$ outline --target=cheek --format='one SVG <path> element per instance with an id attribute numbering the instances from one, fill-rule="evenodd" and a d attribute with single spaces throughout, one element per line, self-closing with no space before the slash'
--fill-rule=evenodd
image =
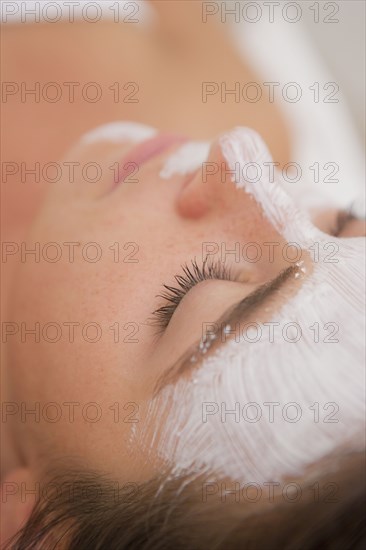
<path id="1" fill-rule="evenodd" d="M 109 250 L 110 240 L 105 236 L 97 240 L 95 235 L 74 231 L 70 220 L 69 232 L 60 224 L 62 228 L 49 230 L 50 224 L 39 225 L 27 244 L 29 249 L 34 248 L 34 243 L 41 243 L 40 261 L 29 255 L 23 263 L 19 262 L 13 289 L 11 321 L 16 333 L 8 338 L 11 369 L 12 390 L 17 399 L 40 401 L 94 400 L 103 393 L 112 395 L 118 391 L 120 399 L 128 399 L 130 392 L 135 390 L 133 369 L 136 363 L 136 326 L 139 319 L 136 310 L 136 293 L 132 289 L 134 263 L 116 262 L 113 251 Z M 56 262 L 48 261 L 43 243 L 57 243 L 62 251 L 62 258 Z M 81 252 L 84 242 L 97 242 L 103 255 L 96 263 L 89 260 L 95 253 L 95 246 Z M 63 244 L 79 240 L 82 245 L 74 248 L 74 260 L 70 260 L 69 249 Z"/>
<path id="2" fill-rule="evenodd" d="M 10 397 L 23 411 L 24 421 L 16 422 L 15 430 L 27 456 L 35 458 L 38 453 L 92 457 L 95 464 L 105 468 L 106 461 L 115 460 L 118 455 L 122 465 L 128 460 L 127 450 L 135 420 L 141 421 L 149 390 L 147 378 L 137 374 L 137 368 L 146 368 L 137 355 L 141 346 L 133 341 L 137 338 L 141 342 L 141 335 L 132 333 L 133 325 L 123 330 L 132 315 L 128 300 L 132 290 L 122 284 L 118 287 L 109 270 L 110 266 L 101 264 L 97 269 L 81 264 L 36 264 L 27 262 L 17 277 L 13 311 L 10 321 L 19 328 L 17 334 L 8 338 Z M 38 407 L 38 417 L 25 413 Z M 74 420 L 70 421 L 70 410 L 74 411 Z M 59 415 L 58 421 L 53 421 L 54 415 Z M 107 450 L 113 441 L 113 449 Z M 133 279 L 125 273 L 127 280 Z"/>
<path id="3" fill-rule="evenodd" d="M 159 277 L 156 254 L 157 239 L 163 239 L 162 229 L 153 231 L 152 219 L 147 233 L 135 211 L 130 211 L 127 204 L 109 209 L 95 204 L 81 205 L 77 203 L 65 209 L 63 204 L 58 210 L 51 199 L 35 224 L 26 246 L 30 251 L 38 242 L 41 251 L 39 261 L 29 254 L 24 262 L 18 262 L 12 302 L 12 321 L 17 328 L 17 333 L 9 339 L 9 349 L 14 367 L 12 374 L 14 390 L 33 399 L 59 399 L 59 395 L 78 400 L 86 392 L 93 394 L 101 391 L 117 393 L 127 399 L 132 395 L 140 396 L 148 392 L 150 372 L 147 368 L 149 336 L 144 322 L 153 309 L 153 298 L 159 289 L 154 276 Z M 58 248 L 61 258 L 57 261 L 50 261 L 57 253 Z M 46 249 L 47 242 L 58 245 Z"/>

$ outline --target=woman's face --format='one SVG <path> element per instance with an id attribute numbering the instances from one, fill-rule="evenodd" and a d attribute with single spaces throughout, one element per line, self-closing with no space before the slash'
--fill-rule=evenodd
<path id="1" fill-rule="evenodd" d="M 149 453 L 148 461 L 143 446 L 134 443 L 135 434 L 149 427 L 149 405 L 160 383 L 177 384 L 180 379 L 191 383 L 205 353 L 183 364 L 178 361 L 198 342 L 205 344 L 204 332 L 233 306 L 253 293 L 255 304 L 246 320 L 268 322 L 300 289 L 313 270 L 312 256 L 306 250 L 300 255 L 275 228 L 254 196 L 234 184 L 218 140 L 212 141 L 207 162 L 192 172 L 167 174 L 167 161 L 178 151 L 187 146 L 177 137 L 152 137 L 140 144 L 128 137 L 82 139 L 59 164 L 63 174 L 58 181 L 49 185 L 49 193 L 27 240 L 18 251 L 9 252 L 8 262 L 18 262 L 17 278 L 14 282 L 11 315 L 6 329 L 9 348 L 9 415 L 20 456 L 27 464 L 47 463 L 51 458 L 80 458 L 84 464 L 110 472 L 124 479 L 136 481 L 150 477 L 160 466 L 160 453 Z M 325 231 L 333 232 L 336 215 L 328 212 L 319 223 Z M 360 234 L 359 222 L 349 221 L 342 231 L 348 236 Z M 266 294 L 263 286 L 281 276 Z M 213 346 L 226 346 L 212 337 Z M 158 422 L 169 421 L 165 413 Z"/>

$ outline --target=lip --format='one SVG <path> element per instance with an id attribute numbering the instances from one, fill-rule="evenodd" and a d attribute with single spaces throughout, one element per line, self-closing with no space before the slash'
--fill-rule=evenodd
<path id="1" fill-rule="evenodd" d="M 132 149 L 123 157 L 119 167 L 119 175 L 117 184 L 122 183 L 127 177 L 133 173 L 149 160 L 156 156 L 157 156 L 172 146 L 184 143 L 189 139 L 181 135 L 169 134 L 165 134 L 161 133 L 139 144 Z"/>

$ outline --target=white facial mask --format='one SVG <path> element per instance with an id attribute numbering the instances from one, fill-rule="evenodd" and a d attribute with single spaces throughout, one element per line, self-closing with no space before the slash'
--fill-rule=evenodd
<path id="1" fill-rule="evenodd" d="M 150 428 L 142 434 L 148 447 L 153 439 L 159 453 L 177 475 L 186 471 L 227 476 L 236 481 L 262 483 L 302 474 L 307 466 L 316 462 L 333 451 L 341 449 L 360 450 L 364 448 L 365 414 L 364 360 L 365 304 L 365 244 L 362 238 L 335 238 L 323 233 L 312 225 L 307 215 L 298 209 L 278 182 L 270 182 L 265 169 L 259 182 L 251 183 L 241 178 L 236 185 L 253 196 L 277 231 L 288 241 L 294 241 L 314 259 L 312 273 L 305 277 L 299 291 L 283 305 L 270 321 L 280 324 L 263 327 L 258 341 L 251 343 L 240 336 L 239 343 L 233 339 L 224 344 L 210 357 L 206 357 L 192 375 L 164 388 L 151 404 Z M 261 163 L 271 161 L 268 150 L 259 136 L 249 129 L 237 128 L 221 138 L 222 151 L 231 171 L 238 162 L 242 165 L 249 162 Z M 170 174 L 174 158 L 167 162 Z"/>
<path id="2" fill-rule="evenodd" d="M 177 173 L 182 175 L 193 172 L 200 167 L 209 154 L 210 144 L 209 142 L 200 142 L 188 142 L 181 147 L 172 155 L 168 159 L 165 165 L 159 174 L 161 178 L 168 179 Z"/>
<path id="3" fill-rule="evenodd" d="M 102 125 L 93 129 L 81 137 L 81 144 L 88 145 L 99 142 L 121 143 L 125 142 L 138 143 L 146 140 L 154 136 L 158 132 L 155 128 L 142 124 L 133 122 L 117 121 Z"/>

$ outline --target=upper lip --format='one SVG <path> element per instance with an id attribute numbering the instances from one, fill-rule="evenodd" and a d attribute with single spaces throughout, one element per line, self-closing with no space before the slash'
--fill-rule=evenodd
<path id="1" fill-rule="evenodd" d="M 133 147 L 122 159 L 120 166 L 118 183 L 123 182 L 127 176 L 131 173 L 131 169 L 138 168 L 152 158 L 160 154 L 170 147 L 177 144 L 186 142 L 188 138 L 179 135 L 164 133 L 160 133 L 155 136 Z"/>

